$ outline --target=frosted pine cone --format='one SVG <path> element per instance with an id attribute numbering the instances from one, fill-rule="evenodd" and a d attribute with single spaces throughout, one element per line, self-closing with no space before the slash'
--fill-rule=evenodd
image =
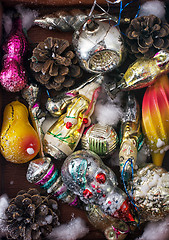
<path id="1" fill-rule="evenodd" d="M 30 63 L 31 68 L 35 73 L 35 77 L 37 81 L 44 85 L 49 89 L 54 89 L 58 91 L 64 87 L 68 88 L 72 86 L 75 82 L 76 78 L 78 78 L 82 75 L 82 71 L 78 64 L 75 54 L 71 49 L 67 40 L 48 37 L 45 41 L 38 44 L 36 48 L 34 48 L 32 57 L 31 58 L 31 65 Z"/>
<path id="2" fill-rule="evenodd" d="M 28 192 L 22 190 L 18 193 L 16 197 L 12 199 L 6 211 L 7 223 L 7 233 L 9 238 L 16 239 L 29 240 L 40 239 L 48 235 L 52 230 L 54 226 L 58 225 L 58 220 L 57 209 L 58 207 L 57 202 L 52 199 L 48 199 L 47 197 L 41 196 L 39 192 L 35 189 L 29 189 Z"/>
<path id="3" fill-rule="evenodd" d="M 136 57 L 141 57 L 143 56 L 149 58 L 154 56 L 156 52 L 157 52 L 161 49 L 167 49 L 169 46 L 169 24 L 165 23 L 162 22 L 161 19 L 153 15 L 149 15 L 151 16 L 144 16 L 133 19 L 130 24 L 127 30 L 126 29 L 126 34 L 127 38 L 126 41 L 128 49 L 131 53 L 135 54 Z"/>

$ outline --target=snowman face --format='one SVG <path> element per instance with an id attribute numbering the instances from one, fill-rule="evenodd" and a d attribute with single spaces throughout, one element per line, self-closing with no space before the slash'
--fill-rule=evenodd
<path id="1" fill-rule="evenodd" d="M 97 155 L 90 151 L 81 150 L 74 153 L 67 158 L 64 163 L 62 169 L 62 176 L 63 180 L 69 189 L 79 196 L 83 202 L 88 203 L 95 203 L 101 206 L 106 212 L 110 214 L 119 208 L 119 202 L 120 204 L 124 201 L 123 192 L 117 187 L 117 183 L 115 175 L 108 167 L 104 165 L 101 159 Z"/>

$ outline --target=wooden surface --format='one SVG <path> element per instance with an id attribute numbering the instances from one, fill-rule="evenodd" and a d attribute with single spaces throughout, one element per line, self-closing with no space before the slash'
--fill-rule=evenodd
<path id="1" fill-rule="evenodd" d="M 34 187 L 34 185 L 27 182 L 26 177 L 25 177 L 27 169 L 29 163 L 19 165 L 8 162 L 0 155 L 0 195 L 6 193 L 10 198 L 14 197 L 19 190 L 23 189 L 27 189 L 30 187 Z M 59 202 L 60 216 L 60 222 L 63 223 L 68 222 L 72 218 L 72 214 L 75 217 L 81 216 L 85 220 L 91 231 L 81 240 L 103 240 L 105 239 L 104 235 L 93 227 L 88 221 L 85 212 L 75 208 Z M 28 38 L 32 44 L 37 43 L 44 40 L 45 38 L 50 36 L 55 37 L 68 39 L 71 43 L 72 33 L 64 33 L 55 31 L 51 31 L 43 29 L 39 27 L 33 26 L 28 32 Z M 79 4 L 92 4 L 93 0 L 83 0 L 79 1 L 71 0 L 67 1 L 47 0 L 49 1 L 41 0 L 36 0 L 32 1 L 26 0 L 3 0 L 4 7 L 10 6 L 19 2 L 38 4 L 52 5 L 66 5 L 73 6 Z M 0 93 L 1 101 L 0 99 L 1 124 L 2 122 L 2 116 L 4 108 L 8 103 L 16 99 L 17 96 L 21 97 L 20 94 L 7 92 L 0 87 Z M 141 229 L 137 229 L 134 233 L 129 234 L 125 240 L 134 240 L 142 231 L 143 226 L 139 228 Z M 114 168 L 115 173 L 119 176 L 119 168 Z M 55 8 L 47 7 L 49 12 L 53 11 Z M 98 3 L 105 3 L 105 1 L 103 0 L 98 1 Z M 137 10 L 133 8 L 133 15 Z M 165 166 L 167 166 L 167 159 L 164 163 Z M 43 6 L 41 10 L 46 11 L 46 7 L 44 10 Z"/>

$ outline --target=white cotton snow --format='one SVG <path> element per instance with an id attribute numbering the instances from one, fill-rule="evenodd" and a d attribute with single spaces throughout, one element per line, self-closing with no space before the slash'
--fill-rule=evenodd
<path id="1" fill-rule="evenodd" d="M 9 15 L 3 14 L 3 19 L 2 17 L 3 21 L 3 24 L 5 31 L 7 35 L 9 34 L 12 28 L 12 17 Z"/>
<path id="2" fill-rule="evenodd" d="M 79 217 L 78 218 L 72 219 L 69 223 L 65 224 L 61 224 L 61 225 L 53 229 L 53 231 L 48 235 L 48 239 L 53 240 L 75 240 L 84 237 L 89 231 L 89 229 L 87 228 L 85 223 L 84 220 Z"/>
<path id="3" fill-rule="evenodd" d="M 20 5 L 16 5 L 16 7 L 15 7 L 18 13 L 20 13 L 21 16 L 23 29 L 27 29 L 26 30 L 30 29 L 33 24 L 33 23 L 35 19 L 38 15 L 38 12 L 34 10 L 27 8 L 23 7 L 23 5 L 19 4 Z M 10 12 L 5 13 L 7 14 L 3 14 L 3 24 L 5 31 L 7 35 L 9 34 L 12 28 L 12 17 L 13 13 L 12 11 Z"/>
<path id="4" fill-rule="evenodd" d="M 38 12 L 34 10 L 27 8 L 26 9 L 23 5 L 19 4 L 20 5 L 16 5 L 16 8 L 18 12 L 19 13 L 21 14 L 22 22 L 22 24 L 23 28 L 27 30 L 30 29 L 33 24 L 33 23 L 35 19 L 38 15 Z"/>
<path id="5" fill-rule="evenodd" d="M 159 0 L 155 0 L 153 1 L 148 1 L 141 5 L 139 15 L 139 17 L 144 16 L 154 15 L 163 20 L 165 19 L 165 6 L 164 2 L 158 1 Z"/>
<path id="6" fill-rule="evenodd" d="M 121 93 L 119 93 L 114 100 L 110 99 L 107 95 L 103 94 L 102 93 L 102 98 L 97 101 L 94 112 L 92 116 L 92 120 L 95 119 L 95 121 L 100 123 L 102 125 L 111 125 L 115 127 L 117 124 L 121 119 L 123 115 L 123 110 L 121 105 L 123 94 Z"/>
<path id="7" fill-rule="evenodd" d="M 134 240 L 168 240 L 169 232 L 169 217 L 167 217 L 164 221 L 154 222 L 149 222 L 146 226 L 142 235 L 142 236 Z"/>
<path id="8" fill-rule="evenodd" d="M 6 227 L 5 221 L 6 217 L 5 214 L 5 210 L 6 210 L 9 204 L 9 200 L 6 194 L 5 194 L 1 196 L 0 199 L 0 238 L 5 235 Z"/>

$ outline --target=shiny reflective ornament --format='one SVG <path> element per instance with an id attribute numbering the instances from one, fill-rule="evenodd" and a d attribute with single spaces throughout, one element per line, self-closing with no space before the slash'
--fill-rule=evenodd
<path id="1" fill-rule="evenodd" d="M 88 20 L 79 30 L 75 32 L 72 41 L 81 66 L 86 70 L 93 73 L 101 73 L 113 70 L 114 69 L 119 66 L 122 60 L 124 51 L 123 41 L 121 35 L 120 30 L 114 25 L 116 24 L 112 19 L 108 19 L 104 18 L 92 18 Z"/>
<path id="2" fill-rule="evenodd" d="M 152 159 L 155 165 L 160 166 L 162 165 L 163 160 L 165 153 L 169 148 L 169 80 L 167 76 L 168 75 L 162 75 L 156 82 L 155 84 L 148 88 L 147 89 L 145 93 L 143 98 L 142 111 L 142 122 L 143 128 L 147 141 L 147 143 L 151 151 Z"/>
<path id="3" fill-rule="evenodd" d="M 0 82 L 4 88 L 8 91 L 13 92 L 17 92 L 24 88 L 26 85 L 27 81 L 26 70 L 23 65 L 24 59 L 24 57 L 27 51 L 28 47 L 27 39 L 26 38 L 24 32 L 23 34 L 21 19 L 18 18 L 14 20 L 11 32 L 2 47 L 4 52 L 3 60 L 2 64 L 3 66 L 0 75 Z"/>
<path id="4" fill-rule="evenodd" d="M 113 153 L 117 146 L 118 142 L 118 137 L 116 132 L 112 126 L 106 125 L 103 126 L 98 123 L 97 124 L 93 124 L 86 129 L 81 139 L 81 144 L 83 149 L 90 150 L 102 157 L 106 157 L 111 155 Z"/>
<path id="5" fill-rule="evenodd" d="M 141 147 L 143 144 L 143 136 L 141 132 L 140 119 L 140 109 L 138 104 L 134 96 L 130 95 L 128 95 L 128 97 L 125 111 L 121 126 L 121 141 L 119 155 L 120 170 L 125 181 L 127 181 L 131 175 L 132 171 L 132 167 L 134 170 L 136 166 L 137 155 L 138 151 Z"/>
<path id="6" fill-rule="evenodd" d="M 68 105 L 72 102 L 73 98 L 77 95 L 78 91 L 83 88 L 87 85 L 93 81 L 93 78 L 90 78 L 81 83 L 76 84 L 76 87 L 71 88 L 69 91 L 64 91 L 59 94 L 54 98 L 51 98 L 49 93 L 47 90 L 48 98 L 46 104 L 46 108 L 53 117 L 59 117 L 64 113 L 66 112 Z"/>
<path id="7" fill-rule="evenodd" d="M 93 80 L 88 82 L 85 86 L 77 91 L 74 97 L 69 105 L 68 105 L 66 113 L 60 116 L 60 118 L 49 129 L 46 133 L 44 137 L 44 151 L 52 156 L 57 159 L 64 159 L 73 152 L 79 142 L 85 127 L 89 126 L 91 121 L 90 117 L 94 110 L 95 104 L 98 96 L 101 90 L 101 85 L 103 78 L 100 74 L 91 78 Z"/>
<path id="8" fill-rule="evenodd" d="M 62 166 L 61 173 L 63 181 L 67 186 L 74 194 L 79 196 L 82 201 L 87 204 L 97 204 L 104 213 L 117 218 L 123 220 L 127 222 L 134 222 L 134 219 L 131 213 L 130 204 L 126 195 L 121 189 L 117 187 L 117 182 L 116 177 L 112 170 L 105 165 L 104 164 L 99 156 L 92 152 L 88 150 L 81 150 L 73 153 L 67 157 Z"/>
<path id="9" fill-rule="evenodd" d="M 10 161 L 16 163 L 24 163 L 29 161 L 33 159 L 38 153 L 40 149 L 40 141 L 38 135 L 34 129 L 29 122 L 28 115 L 28 111 L 25 105 L 23 104 L 18 101 L 14 101 L 10 103 L 5 107 L 5 108 L 3 116 L 3 122 L 0 137 L 1 152 L 4 157 L 7 161 Z"/>
<path id="10" fill-rule="evenodd" d="M 55 167 L 50 158 L 46 157 L 42 158 L 41 158 L 31 161 L 27 170 L 26 179 L 31 183 L 33 183 L 39 186 L 44 189 L 46 189 L 47 193 L 56 196 L 58 200 L 62 200 L 70 205 L 75 206 L 77 205 L 79 200 L 78 200 L 77 196 L 76 196 L 69 191 L 63 182 L 60 176 L 59 175 L 59 171 Z"/>
<path id="11" fill-rule="evenodd" d="M 102 212 L 99 206 L 92 204 L 91 204 L 86 207 L 86 208 L 88 219 L 94 227 L 103 232 L 107 240 L 123 240 L 127 235 L 127 234 L 130 230 L 129 226 L 123 221 L 119 219 L 113 218 L 109 216 Z"/>
<path id="12" fill-rule="evenodd" d="M 30 107 L 33 107 L 34 105 L 37 101 L 38 96 L 40 91 L 39 87 L 35 84 L 29 84 L 31 85 L 27 85 L 22 91 L 22 96 L 28 103 Z"/>
<path id="13" fill-rule="evenodd" d="M 169 51 L 167 50 L 160 50 L 159 52 L 155 54 L 153 58 L 149 59 L 146 59 L 142 58 L 133 63 L 128 69 L 125 73 L 122 79 L 116 84 L 115 83 L 111 84 L 112 83 L 105 85 L 105 86 L 108 92 L 110 91 L 112 99 L 114 97 L 118 91 L 122 90 L 123 91 L 127 91 L 146 87 L 153 84 L 162 73 L 168 72 L 169 66 Z"/>
<path id="14" fill-rule="evenodd" d="M 43 28 L 46 28 L 50 30 L 56 29 L 64 32 L 77 30 L 85 23 L 89 16 L 90 11 L 85 9 L 77 9 L 73 8 L 68 11 L 58 10 L 55 12 L 54 13 L 45 15 L 41 17 L 37 17 L 34 21 L 34 24 L 39 26 Z M 95 11 L 91 15 L 95 18 L 104 17 L 102 16 L 104 15 L 105 18 L 109 18 L 111 17 L 107 14 L 105 14 L 101 14 Z M 114 17 L 114 20 L 117 21 L 117 19 L 118 18 Z"/>
<path id="15" fill-rule="evenodd" d="M 49 97 L 47 100 L 46 104 L 46 108 L 53 117 L 58 117 L 62 115 L 62 114 L 66 112 L 67 107 L 71 102 L 73 97 L 71 96 L 67 96 L 64 94 L 63 94 L 59 96 L 58 97 L 53 99 Z"/>
<path id="16" fill-rule="evenodd" d="M 158 167 L 152 164 L 148 164 L 141 168 L 140 168 L 135 172 L 133 180 L 131 183 L 131 188 L 133 188 L 133 196 L 136 204 L 139 208 L 139 212 L 143 221 L 158 221 L 162 219 L 169 214 L 169 173 L 164 169 L 160 167 Z"/>

